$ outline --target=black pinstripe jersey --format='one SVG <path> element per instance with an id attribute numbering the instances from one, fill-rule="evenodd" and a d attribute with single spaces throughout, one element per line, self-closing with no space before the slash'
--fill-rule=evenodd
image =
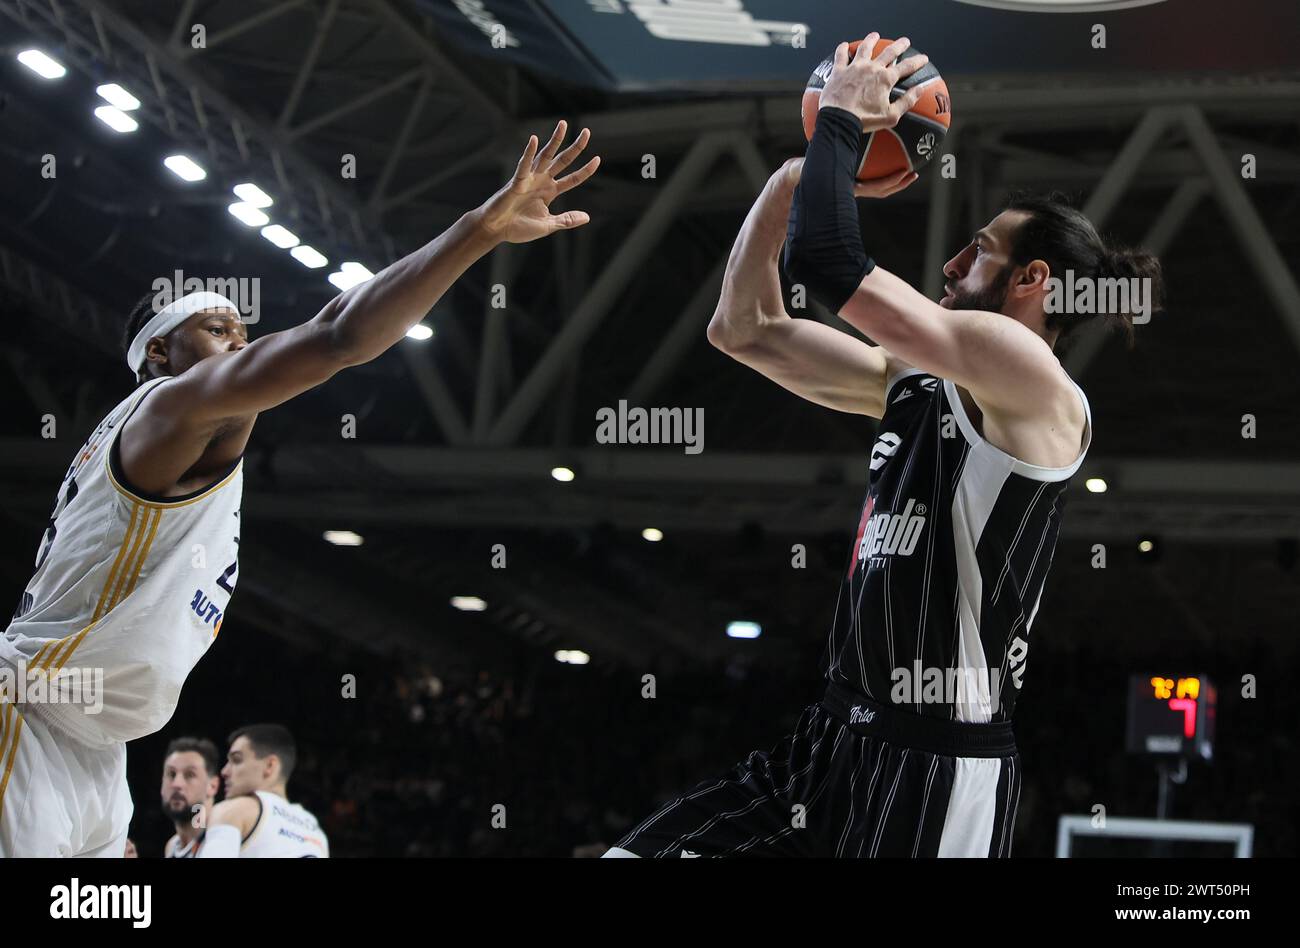
<path id="1" fill-rule="evenodd" d="M 1009 721 L 1024 677 L 1031 630 L 1054 553 L 1069 480 L 1081 463 L 1091 440 L 1092 424 L 1087 398 L 1076 384 L 1088 418 L 1082 448 L 1076 461 L 1067 468 L 1044 468 L 1016 460 L 984 440 L 966 413 L 953 383 L 911 368 L 891 379 L 886 391 L 886 406 L 871 455 L 869 484 L 851 553 L 843 576 L 828 647 L 828 676 L 878 701 L 924 714 L 971 722 Z"/>

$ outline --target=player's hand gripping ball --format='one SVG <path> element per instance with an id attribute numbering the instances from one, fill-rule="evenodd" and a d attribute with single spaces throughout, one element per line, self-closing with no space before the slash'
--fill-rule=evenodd
<path id="1" fill-rule="evenodd" d="M 893 126 L 864 133 L 865 154 L 855 176 L 861 182 L 894 175 L 901 171 L 919 171 L 936 155 L 950 125 L 951 102 L 946 84 L 933 64 L 928 62 L 917 71 L 898 80 L 888 93 L 891 104 L 915 88 L 917 99 Z M 802 98 L 802 121 L 806 137 L 811 140 L 815 127 L 822 92 L 835 67 L 834 55 L 821 63 L 810 77 Z M 879 37 L 874 43 L 872 57 L 878 57 L 893 41 Z M 914 48 L 908 48 L 887 66 L 922 54 Z M 849 60 L 855 57 L 862 40 L 848 43 Z"/>

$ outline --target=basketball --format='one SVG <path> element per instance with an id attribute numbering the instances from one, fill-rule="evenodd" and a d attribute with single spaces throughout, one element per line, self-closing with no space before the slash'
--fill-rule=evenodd
<path id="1" fill-rule="evenodd" d="M 891 102 L 917 85 L 924 85 L 927 91 L 893 128 L 867 134 L 866 150 L 856 175 L 860 182 L 887 176 L 902 170 L 921 171 L 938 151 L 951 121 L 951 102 L 947 86 L 933 63 L 929 63 L 912 75 L 904 78 L 891 91 Z M 833 54 L 817 67 L 810 77 L 802 97 L 801 112 L 805 137 L 810 141 L 815 128 L 821 93 L 833 69 Z M 883 38 L 876 40 L 873 55 L 877 55 L 894 40 Z M 899 59 L 920 55 L 920 51 L 911 46 Z M 850 56 L 855 55 L 861 40 L 849 43 Z"/>

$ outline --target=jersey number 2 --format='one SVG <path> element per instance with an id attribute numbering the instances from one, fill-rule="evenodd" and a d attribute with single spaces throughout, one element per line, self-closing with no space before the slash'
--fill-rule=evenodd
<path id="1" fill-rule="evenodd" d="M 35 568 L 34 573 L 39 573 L 51 550 L 57 533 L 56 521 L 59 515 L 77 495 L 78 486 L 70 471 L 67 480 L 67 488 L 61 501 L 57 504 L 48 524 L 42 540 L 42 545 Z M 11 621 L 16 621 L 30 609 L 34 603 L 34 598 L 30 592 L 24 591 L 20 597 L 20 601 Z"/>
<path id="2" fill-rule="evenodd" d="M 233 580 L 237 571 L 238 563 L 237 558 L 236 561 L 231 563 L 225 570 L 217 580 L 217 584 L 229 594 L 233 595 Z M 239 542 L 239 537 L 234 537 L 237 546 Z"/>

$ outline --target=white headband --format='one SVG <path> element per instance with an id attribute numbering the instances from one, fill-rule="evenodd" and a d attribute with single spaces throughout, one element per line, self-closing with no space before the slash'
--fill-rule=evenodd
<path id="1" fill-rule="evenodd" d="M 151 338 L 165 336 L 195 313 L 209 309 L 226 308 L 239 312 L 238 306 L 222 294 L 203 291 L 188 294 L 170 303 L 149 320 L 134 338 L 128 350 L 127 362 L 132 371 L 138 375 L 146 359 L 146 347 Z"/>

